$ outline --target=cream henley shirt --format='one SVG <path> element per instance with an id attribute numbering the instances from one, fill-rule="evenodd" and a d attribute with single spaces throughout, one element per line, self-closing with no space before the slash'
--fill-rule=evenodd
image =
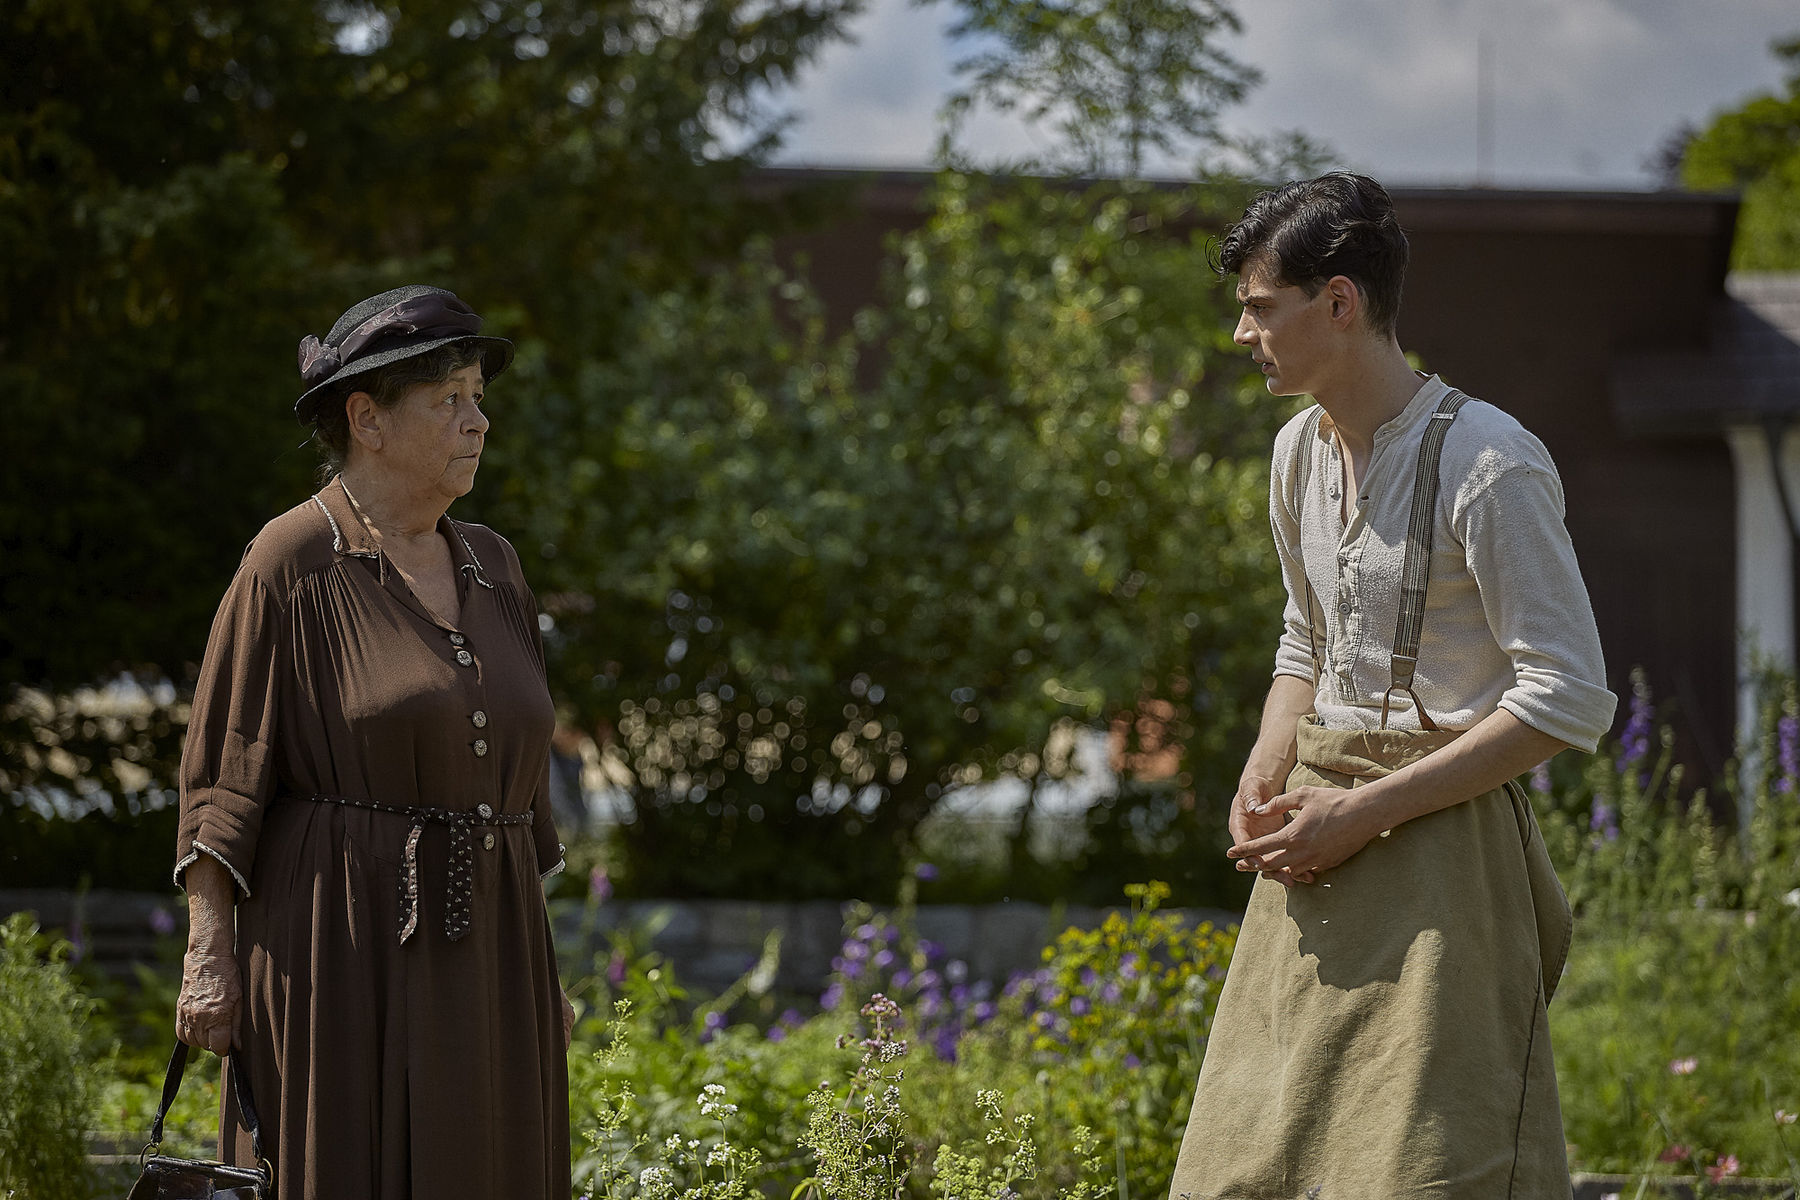
<path id="1" fill-rule="evenodd" d="M 1590 753 L 1611 724 L 1616 699 L 1606 688 L 1601 649 L 1589 599 L 1565 525 L 1561 482 L 1545 446 L 1507 413 L 1473 399 L 1457 413 L 1444 446 L 1426 607 L 1414 689 L 1439 728 L 1463 731 L 1502 707 L 1530 726 Z M 1314 683 L 1316 714 L 1327 729 L 1379 729 L 1382 699 L 1391 681 L 1391 656 L 1418 451 L 1431 414 L 1450 388 L 1432 375 L 1400 414 L 1377 429 L 1360 496 L 1352 498 L 1347 525 L 1339 502 L 1345 476 L 1330 416 L 1321 412 L 1316 435 L 1303 447 L 1309 409 L 1287 423 L 1276 439 L 1271 477 L 1271 522 L 1288 596 L 1274 671 Z M 1418 716 L 1405 692 L 1395 691 L 1388 726 L 1418 730 Z M 1309 622 L 1324 667 L 1317 679 L 1309 642 Z M 1308 615 L 1307 580 L 1318 605 Z"/>

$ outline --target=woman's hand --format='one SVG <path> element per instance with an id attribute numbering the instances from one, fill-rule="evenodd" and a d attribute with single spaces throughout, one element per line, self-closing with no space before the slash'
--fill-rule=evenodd
<path id="1" fill-rule="evenodd" d="M 566 992 L 559 988 L 565 1038 L 565 1051 L 572 1043 L 572 1034 L 576 1016 L 576 1011 Z"/>
<path id="2" fill-rule="evenodd" d="M 223 1055 L 231 1051 L 241 1002 L 241 987 L 237 962 L 234 954 L 209 952 L 190 948 L 183 958 L 183 977 L 176 1008 L 175 1033 L 182 1042 Z"/>
<path id="3" fill-rule="evenodd" d="M 1239 868 L 1283 873 L 1307 883 L 1319 873 L 1343 863 L 1381 832 L 1370 816 L 1367 790 L 1307 786 L 1248 805 L 1247 817 L 1260 831 L 1272 820 L 1278 828 L 1240 841 L 1227 851 L 1227 856 L 1250 865 Z"/>
<path id="4" fill-rule="evenodd" d="M 183 976 L 176 1009 L 176 1034 L 181 1042 L 223 1055 L 229 1052 L 234 1042 L 241 1005 L 241 981 L 234 950 L 235 932 L 234 910 L 235 884 L 224 864 L 202 853 L 186 869 L 183 881 L 189 900 L 188 946 L 183 961 Z"/>

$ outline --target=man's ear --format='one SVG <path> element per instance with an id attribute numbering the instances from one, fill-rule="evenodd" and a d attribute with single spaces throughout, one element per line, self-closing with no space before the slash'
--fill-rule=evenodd
<path id="1" fill-rule="evenodd" d="M 1330 318 L 1335 326 L 1348 330 L 1364 312 L 1364 298 L 1358 285 L 1347 276 L 1338 275 L 1330 278 L 1324 286 L 1330 308 Z"/>
<path id="2" fill-rule="evenodd" d="M 353 441 L 369 451 L 378 452 L 382 447 L 385 429 L 384 413 L 375 402 L 371 394 L 365 391 L 351 392 L 345 401 L 349 432 Z"/>

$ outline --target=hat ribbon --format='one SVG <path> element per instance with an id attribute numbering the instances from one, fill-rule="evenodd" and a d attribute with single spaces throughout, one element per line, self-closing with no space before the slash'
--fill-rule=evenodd
<path id="1" fill-rule="evenodd" d="M 385 337 L 424 334 L 430 337 L 455 337 L 477 334 L 481 327 L 482 319 L 454 295 L 433 293 L 403 301 L 377 313 L 355 327 L 335 347 L 309 334 L 300 342 L 298 356 L 300 372 L 306 385 L 315 385 L 327 379 L 353 360 L 370 343 Z"/>

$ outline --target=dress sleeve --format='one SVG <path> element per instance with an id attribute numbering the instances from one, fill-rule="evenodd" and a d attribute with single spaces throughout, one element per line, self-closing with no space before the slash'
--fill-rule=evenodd
<path id="1" fill-rule="evenodd" d="M 532 802 L 534 840 L 540 878 L 547 880 L 565 869 L 565 851 L 554 824 L 550 788 L 550 753 L 547 749 L 542 771 L 535 787 Z M 547 688 L 547 664 L 538 617 L 540 611 L 534 594 L 528 586 L 521 584 L 520 589 L 524 603 L 525 614 L 531 625 L 532 641 L 539 669 Z"/>
<path id="2" fill-rule="evenodd" d="M 252 870 L 260 828 L 274 789 L 274 740 L 277 726 L 280 671 L 288 659 L 283 608 L 253 568 L 245 564 L 239 569 L 216 614 L 197 683 L 181 761 L 176 886 L 182 886 L 184 870 L 201 854 L 208 854 L 228 867 L 243 898 L 250 896 Z"/>
<path id="3" fill-rule="evenodd" d="M 1523 722 L 1574 747 L 1591 753 L 1610 726 L 1617 700 L 1606 687 L 1601 646 L 1588 596 L 1565 525 L 1563 493 L 1553 467 L 1528 461 L 1505 470 L 1466 507 L 1459 530 L 1491 633 L 1513 664 L 1514 682 L 1497 703 Z"/>

